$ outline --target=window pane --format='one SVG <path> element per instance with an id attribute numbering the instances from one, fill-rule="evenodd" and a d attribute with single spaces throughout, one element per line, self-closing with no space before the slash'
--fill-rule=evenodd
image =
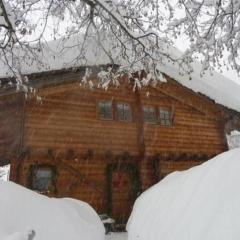
<path id="1" fill-rule="evenodd" d="M 117 116 L 118 120 L 123 121 L 131 121 L 132 118 L 131 109 L 130 105 L 127 103 L 118 103 L 117 106 Z"/>
<path id="2" fill-rule="evenodd" d="M 125 120 L 127 121 L 131 121 L 132 119 L 132 117 L 131 108 L 129 104 L 125 104 Z"/>
<path id="3" fill-rule="evenodd" d="M 118 120 L 123 120 L 124 118 L 124 108 L 123 104 L 118 103 L 117 106 L 117 112 Z"/>
<path id="4" fill-rule="evenodd" d="M 153 123 L 156 122 L 156 115 L 155 108 L 152 106 L 144 106 L 143 109 L 144 120 L 145 122 L 149 122 Z"/>
<path id="5" fill-rule="evenodd" d="M 103 119 L 112 119 L 112 102 L 110 101 L 103 101 L 99 102 L 99 108 L 100 118 Z"/>
<path id="6" fill-rule="evenodd" d="M 171 110 L 166 108 L 159 108 L 159 116 L 160 124 L 165 126 L 169 126 L 172 125 L 172 117 Z"/>
<path id="7" fill-rule="evenodd" d="M 33 189 L 40 191 L 45 191 L 50 190 L 50 188 L 52 185 L 52 173 L 51 169 L 38 169 L 35 171 L 35 175 L 33 179 Z"/>

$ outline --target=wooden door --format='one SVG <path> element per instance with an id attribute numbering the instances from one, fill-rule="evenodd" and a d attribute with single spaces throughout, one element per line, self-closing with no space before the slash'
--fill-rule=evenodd
<path id="1" fill-rule="evenodd" d="M 125 222 L 130 214 L 131 209 L 132 205 L 131 192 L 131 178 L 129 172 L 126 172 L 122 170 L 117 170 L 113 172 L 112 177 L 112 216 L 116 218 L 119 222 Z"/>
<path id="2" fill-rule="evenodd" d="M 109 206 L 108 207 L 110 216 L 114 218 L 117 223 L 126 223 L 129 217 L 132 210 L 133 205 L 138 193 L 139 189 L 139 182 L 137 168 L 131 164 L 127 164 L 119 166 L 112 164 L 108 166 L 109 175 L 108 181 L 109 191 L 108 202 Z"/>

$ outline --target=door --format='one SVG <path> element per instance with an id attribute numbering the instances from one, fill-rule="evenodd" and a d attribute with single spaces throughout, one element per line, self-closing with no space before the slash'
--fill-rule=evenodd
<path id="1" fill-rule="evenodd" d="M 108 212 L 111 217 L 115 219 L 117 223 L 124 224 L 126 223 L 129 217 L 132 210 L 133 205 L 136 198 L 140 189 L 139 184 L 139 180 L 137 168 L 134 164 L 123 164 L 119 165 L 115 164 L 109 164 L 108 167 L 108 186 L 109 190 L 108 197 Z"/>

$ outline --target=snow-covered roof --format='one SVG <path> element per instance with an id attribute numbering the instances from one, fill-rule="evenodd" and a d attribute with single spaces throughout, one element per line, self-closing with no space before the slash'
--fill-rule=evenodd
<path id="1" fill-rule="evenodd" d="M 87 40 L 83 49 L 82 48 L 83 37 L 75 37 L 68 40 L 58 40 L 49 42 L 42 45 L 42 51 L 37 52 L 37 57 L 45 64 L 41 64 L 37 61 L 32 61 L 32 59 L 21 55 L 21 53 L 16 53 L 20 58 L 24 58 L 21 62 L 15 62 L 16 68 L 20 70 L 22 74 L 27 74 L 51 71 L 83 66 L 95 66 L 99 65 L 112 64 L 108 55 L 108 52 L 103 50 L 93 38 Z M 240 85 L 224 76 L 216 72 L 206 71 L 202 77 L 201 74 L 202 67 L 200 63 L 194 62 L 192 65 L 194 71 L 191 75 L 191 80 L 189 74 L 181 74 L 177 64 L 173 64 L 167 60 L 158 66 L 159 70 L 177 81 L 184 86 L 196 92 L 198 92 L 208 97 L 218 103 L 229 108 L 240 112 Z M 114 54 L 111 56 L 115 64 L 122 65 L 126 64 L 118 49 L 115 49 Z M 0 60 L 0 78 L 10 77 L 12 73 L 11 73 L 6 65 Z M 182 54 L 180 51 L 174 48 L 169 48 L 165 50 L 173 57 L 178 57 Z M 107 43 L 105 43 L 106 49 L 110 49 Z"/>
<path id="2" fill-rule="evenodd" d="M 201 78 L 201 64 L 195 62 L 193 65 L 194 72 L 191 75 L 191 81 L 189 75 L 185 74 L 183 75 L 179 74 L 178 68 L 172 64 L 167 64 L 161 67 L 162 72 L 173 78 L 181 84 L 186 87 L 194 91 L 195 92 L 200 93 L 208 97 L 218 103 L 226 107 L 240 112 L 240 84 L 237 83 L 219 73 L 215 72 L 206 71 L 204 75 Z"/>

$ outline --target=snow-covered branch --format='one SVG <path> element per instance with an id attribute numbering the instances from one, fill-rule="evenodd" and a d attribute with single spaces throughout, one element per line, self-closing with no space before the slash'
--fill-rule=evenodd
<path id="1" fill-rule="evenodd" d="M 89 42 L 94 43 L 95 57 L 102 51 L 108 58 L 107 63 L 121 65 L 120 70 L 124 72 L 131 73 L 143 69 L 154 77 L 159 76 L 158 66 L 170 61 L 174 64 L 178 64 L 179 70 L 189 74 L 191 70 L 191 63 L 196 54 L 203 64 L 203 70 L 221 66 L 228 63 L 239 72 L 240 70 L 240 63 L 238 59 L 238 55 L 240 40 L 240 20 L 239 16 L 240 2 L 231 0 L 170 0 L 66 0 L 0 0 L 1 9 L 0 14 L 0 55 L 2 60 L 22 83 L 23 63 L 29 66 L 37 61 L 39 68 L 46 65 L 46 59 L 50 57 L 45 55 L 47 49 L 51 56 L 56 58 L 67 51 L 74 51 L 73 57 L 66 60 L 66 67 L 71 61 L 71 66 L 87 65 L 88 61 L 86 54 Z M 169 51 L 168 47 L 174 43 L 174 39 L 187 35 L 189 46 L 184 56 Z M 47 41 L 59 39 L 53 50 Z M 229 56 L 227 60 L 221 60 L 224 54 Z"/>
<path id="2" fill-rule="evenodd" d="M 240 72 L 239 50 L 240 44 L 240 2 L 232 0 L 196 0 L 192 1 L 188 0 L 178 1 L 178 6 L 184 9 L 185 14 L 180 17 L 175 14 L 169 23 L 168 32 L 172 34 L 172 36 L 179 37 L 183 33 L 189 37 L 190 44 L 186 54 L 191 57 L 197 53 L 199 54 L 199 59 L 201 59 L 203 64 L 203 69 L 216 68 L 221 69 L 225 65 L 229 65 L 238 72 Z M 228 56 L 228 58 L 223 59 L 223 56 Z"/>

